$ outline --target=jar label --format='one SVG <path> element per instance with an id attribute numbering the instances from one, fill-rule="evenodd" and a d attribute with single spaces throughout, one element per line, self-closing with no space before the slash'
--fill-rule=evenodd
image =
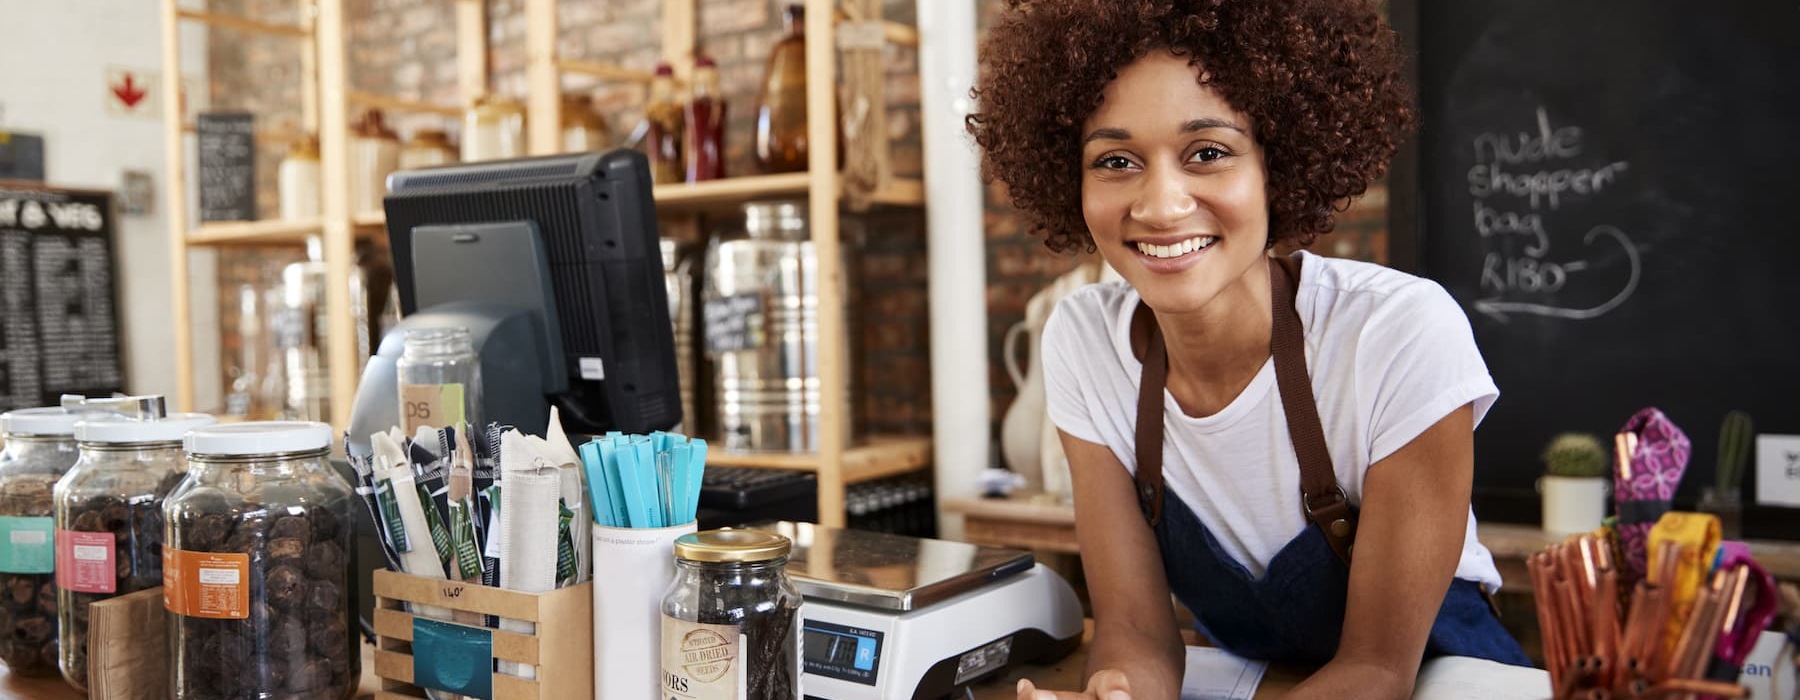
<path id="1" fill-rule="evenodd" d="M 249 555 L 240 553 L 203 553 L 164 547 L 164 592 L 166 609 L 182 616 L 215 619 L 247 619 L 249 615 Z"/>
<path id="2" fill-rule="evenodd" d="M 401 428 L 406 435 L 414 435 L 420 426 L 435 428 L 450 427 L 460 427 L 465 420 L 465 387 L 459 383 L 445 384 L 402 384 L 400 390 L 402 405 Z"/>
<path id="3" fill-rule="evenodd" d="M 48 517 L 0 516 L 0 573 L 43 574 L 52 573 L 55 567 L 54 518 Z"/>
<path id="4" fill-rule="evenodd" d="M 664 614 L 662 620 L 662 696 L 668 700 L 735 700 L 746 698 L 747 674 L 742 662 L 745 638 L 737 625 L 691 623 Z"/>
<path id="5" fill-rule="evenodd" d="M 109 594 L 117 592 L 117 573 L 115 565 L 115 535 L 110 532 L 93 532 L 66 530 L 58 530 L 56 534 L 56 583 L 59 588 L 75 592 Z"/>

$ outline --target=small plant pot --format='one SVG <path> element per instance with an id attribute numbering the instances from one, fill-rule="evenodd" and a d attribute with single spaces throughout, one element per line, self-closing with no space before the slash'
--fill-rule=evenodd
<path id="1" fill-rule="evenodd" d="M 1715 515 L 1721 524 L 1721 535 L 1725 540 L 1742 540 L 1742 504 L 1740 492 L 1736 489 L 1722 490 L 1710 486 L 1703 488 L 1697 507 L 1699 511 Z"/>
<path id="2" fill-rule="evenodd" d="M 1545 476 L 1538 481 L 1538 489 L 1542 497 L 1542 525 L 1547 533 L 1560 536 L 1590 532 L 1600 527 L 1607 511 L 1608 481 L 1603 477 L 1575 477 Z"/>

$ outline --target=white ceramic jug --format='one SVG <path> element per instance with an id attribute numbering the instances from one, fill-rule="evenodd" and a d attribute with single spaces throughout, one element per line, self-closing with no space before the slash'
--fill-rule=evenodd
<path id="1" fill-rule="evenodd" d="M 1004 337 L 1002 353 L 1006 370 L 1018 394 L 1003 418 L 1000 437 L 1002 457 L 1009 468 L 1024 478 L 1026 491 L 1042 490 L 1041 433 L 1046 406 L 1041 357 L 1041 342 L 1044 314 L 1040 309 L 1041 292 L 1028 303 L 1026 318 L 1010 327 Z M 1024 370 L 1020 367 L 1018 344 L 1021 338 L 1028 339 L 1029 354 Z"/>

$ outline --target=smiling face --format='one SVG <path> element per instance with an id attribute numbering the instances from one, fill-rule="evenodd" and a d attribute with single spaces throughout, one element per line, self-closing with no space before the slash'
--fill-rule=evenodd
<path id="1" fill-rule="evenodd" d="M 1231 107 L 1217 91 L 1199 84 L 1199 72 L 1186 58 L 1157 50 L 1122 68 L 1104 90 L 1102 102 L 1082 127 L 1082 214 L 1100 253 L 1160 315 L 1198 312 L 1219 297 L 1237 297 L 1261 277 L 1245 275 L 1265 254 L 1269 233 L 1263 152 L 1247 116 Z"/>

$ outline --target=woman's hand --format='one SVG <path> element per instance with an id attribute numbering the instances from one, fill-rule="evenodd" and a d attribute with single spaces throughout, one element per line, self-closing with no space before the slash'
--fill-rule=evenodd
<path id="1" fill-rule="evenodd" d="M 1090 679 L 1086 690 L 1078 692 L 1039 690 L 1027 679 L 1021 679 L 1017 687 L 1017 700 L 1133 700 L 1128 679 L 1122 671 L 1109 669 L 1096 672 Z"/>

